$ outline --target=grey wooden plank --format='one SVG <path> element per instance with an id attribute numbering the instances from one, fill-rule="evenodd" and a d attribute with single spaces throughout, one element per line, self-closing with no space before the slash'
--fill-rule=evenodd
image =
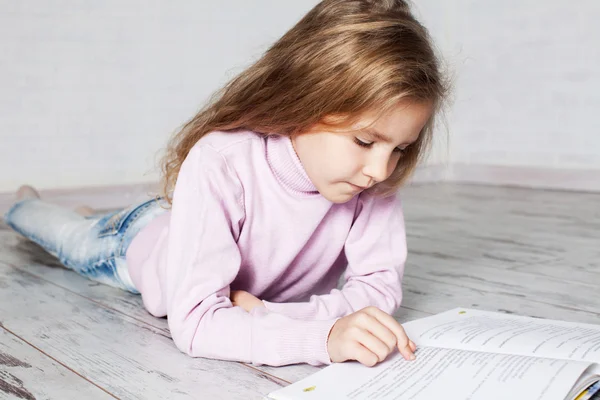
<path id="1" fill-rule="evenodd" d="M 405 306 L 401 306 L 394 314 L 395 319 L 402 324 L 413 320 L 426 317 L 432 315 L 432 313 L 414 309 L 408 308 Z"/>
<path id="2" fill-rule="evenodd" d="M 597 296 L 599 282 L 579 282 L 557 278 L 528 271 L 528 266 L 522 266 L 517 270 L 504 270 L 471 263 L 462 263 L 455 260 L 447 260 L 435 262 L 430 262 L 424 257 L 413 258 L 408 267 L 407 276 L 428 279 L 473 289 L 479 289 L 489 292 L 505 293 L 532 299 L 569 308 L 592 312 L 600 312 L 600 307 Z M 567 270 L 572 268 L 568 265 L 562 265 Z"/>
<path id="3" fill-rule="evenodd" d="M 161 331 L 151 326 L 140 329 L 140 322 L 109 309 L 103 307 L 23 271 L 0 263 L 0 322 L 8 329 L 68 367 L 122 399 L 148 398 L 159 399 L 187 398 L 236 399 L 260 398 L 265 394 L 286 384 L 271 376 L 238 363 L 190 357 L 180 352 L 169 337 L 165 337 Z"/>
<path id="4" fill-rule="evenodd" d="M 512 268 L 517 271 L 525 271 L 531 274 L 542 276 L 555 278 L 565 282 L 576 283 L 598 287 L 600 284 L 600 257 L 596 257 L 592 259 L 587 257 L 582 257 L 578 254 L 571 254 L 568 258 L 560 259 L 545 263 L 516 266 Z"/>
<path id="5" fill-rule="evenodd" d="M 112 399 L 116 398 L 93 383 L 85 379 L 31 346 L 0 326 L 0 398 L 10 398 L 27 400 L 42 399 L 72 399 L 76 398 L 95 399 Z"/>
<path id="6" fill-rule="evenodd" d="M 404 199 L 410 254 L 437 253 L 440 257 L 453 258 L 467 261 L 471 260 L 495 266 L 548 262 L 560 258 L 570 258 L 575 252 L 592 259 L 600 255 L 599 237 L 600 225 L 600 194 L 567 193 L 482 187 L 446 186 L 442 185 L 406 190 Z"/>
<path id="7" fill-rule="evenodd" d="M 406 216 L 409 248 L 409 260 L 406 268 L 404 305 L 431 312 L 439 312 L 454 306 L 465 305 L 545 317 L 597 323 L 600 306 L 596 293 L 600 282 L 597 261 L 600 257 L 600 194 L 547 191 L 496 187 L 485 187 L 462 185 L 429 185 L 407 189 L 403 197 Z"/>
<path id="8" fill-rule="evenodd" d="M 141 322 L 152 326 L 161 331 L 166 335 L 170 335 L 166 318 L 157 318 L 151 315 L 145 310 L 140 296 L 87 279 L 62 266 L 57 259 L 44 251 L 40 246 L 17 235 L 12 232 L 4 232 L 0 231 L 0 261 L 33 274 L 38 277 L 97 303 L 102 306 L 122 313 Z"/>
<path id="9" fill-rule="evenodd" d="M 468 220 L 469 224 L 480 224 L 484 230 L 486 221 L 494 221 L 488 228 L 495 230 L 506 228 L 511 229 L 511 225 L 505 222 L 522 222 L 524 227 L 528 225 L 532 228 L 550 226 L 566 228 L 566 232 L 585 233 L 588 228 L 597 228 L 600 215 L 598 208 L 600 193 L 582 193 L 549 191 L 494 187 L 455 185 L 430 185 L 422 187 L 412 187 L 402 192 L 407 218 L 417 221 L 429 221 L 429 226 L 443 229 L 449 224 Z M 472 233 L 478 232 L 475 228 Z"/>
<path id="10" fill-rule="evenodd" d="M 473 288 L 409 275 L 405 276 L 403 306 L 434 314 L 442 312 L 457 307 L 466 307 L 484 310 L 503 312 L 536 317 L 597 324 L 600 319 L 600 313 L 574 308 L 558 303 L 550 303 L 525 294 L 517 294 L 499 290 L 486 290 L 482 288 Z"/>

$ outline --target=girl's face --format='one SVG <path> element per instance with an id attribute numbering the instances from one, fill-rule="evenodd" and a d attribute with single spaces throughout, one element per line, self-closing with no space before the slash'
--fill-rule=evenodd
<path id="1" fill-rule="evenodd" d="M 382 117 L 371 127 L 366 129 L 376 118 L 376 113 L 364 113 L 358 122 L 346 131 L 327 131 L 325 126 L 319 125 L 308 132 L 291 138 L 294 148 L 308 176 L 322 196 L 334 203 L 345 203 L 361 192 L 388 178 L 394 170 L 405 148 L 418 139 L 420 132 L 430 118 L 433 110 L 431 104 L 406 102 L 400 104 Z"/>

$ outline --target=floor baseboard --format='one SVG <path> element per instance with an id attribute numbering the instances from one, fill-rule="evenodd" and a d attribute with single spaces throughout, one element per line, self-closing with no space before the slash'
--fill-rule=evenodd
<path id="1" fill-rule="evenodd" d="M 40 190 L 40 194 L 43 199 L 62 206 L 70 208 L 75 208 L 82 205 L 86 205 L 96 209 L 115 209 L 146 200 L 159 194 L 160 188 L 157 183 L 141 183 L 137 184 L 103 186 Z M 0 217 L 6 212 L 14 201 L 14 193 L 0 193 Z"/>
<path id="2" fill-rule="evenodd" d="M 594 192 L 600 192 L 600 170 L 572 170 L 517 166 L 502 166 L 459 164 L 438 164 L 419 167 L 408 184 L 422 184 L 443 182 L 503 186 L 514 186 L 538 189 L 545 189 Z M 102 209 L 118 208 L 147 199 L 158 194 L 160 189 L 158 183 L 141 183 L 139 184 L 42 190 L 40 194 L 45 200 L 67 207 L 74 208 L 81 205 L 87 205 L 93 208 Z M 13 202 L 14 193 L 0 193 L 0 215 L 4 214 Z"/>
<path id="3" fill-rule="evenodd" d="M 538 189 L 545 189 L 594 192 L 600 192 L 600 170 L 555 169 L 551 168 L 520 166 L 500 166 L 464 164 L 457 163 L 448 165 L 441 164 L 425 166 L 416 171 L 413 182 L 417 183 L 444 182 L 524 187 Z"/>

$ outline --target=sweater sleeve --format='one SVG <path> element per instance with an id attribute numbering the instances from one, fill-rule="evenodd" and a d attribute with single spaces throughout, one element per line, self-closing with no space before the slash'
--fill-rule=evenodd
<path id="1" fill-rule="evenodd" d="M 374 306 L 392 315 L 400 305 L 402 298 L 401 284 L 407 252 L 404 220 L 401 205 L 397 195 L 382 198 L 367 194 L 359 200 L 357 215 L 347 238 L 344 249 L 348 263 L 344 276 L 345 283 L 341 290 L 334 289 L 328 294 L 311 296 L 309 302 L 289 303 L 277 303 L 262 301 L 268 310 L 297 319 L 326 320 L 345 316 L 368 306 Z"/>
<path id="2" fill-rule="evenodd" d="M 240 270 L 241 256 L 236 243 L 244 218 L 243 187 L 222 156 L 212 148 L 196 145 L 181 166 L 173 196 L 166 265 L 163 280 L 169 327 L 176 346 L 182 351 L 192 356 L 247 362 L 277 366 L 303 362 L 315 365 L 331 364 L 327 351 L 326 340 L 335 320 L 304 321 L 271 312 L 261 307 L 249 313 L 240 307 L 234 307 L 230 300 L 230 286 Z"/>

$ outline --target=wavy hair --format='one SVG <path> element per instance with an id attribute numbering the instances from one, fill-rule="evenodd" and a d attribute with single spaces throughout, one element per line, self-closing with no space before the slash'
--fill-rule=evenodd
<path id="1" fill-rule="evenodd" d="M 366 111 L 377 110 L 383 113 L 402 101 L 427 102 L 433 104 L 434 112 L 414 144 L 409 146 L 390 177 L 372 188 L 381 193 L 390 193 L 396 190 L 412 172 L 430 143 L 436 119 L 449 88 L 445 81 L 432 41 L 427 30 L 413 15 L 407 2 L 402 0 L 323 0 L 312 9 L 264 53 L 261 58 L 215 93 L 206 106 L 202 109 L 177 132 L 168 145 L 162 164 L 162 194 L 171 204 L 172 194 L 181 165 L 191 149 L 203 136 L 213 131 L 229 131 L 250 130 L 261 134 L 298 135 L 323 122 L 325 117 L 335 115 L 345 117 L 336 119 L 336 127 L 351 123 Z"/>

